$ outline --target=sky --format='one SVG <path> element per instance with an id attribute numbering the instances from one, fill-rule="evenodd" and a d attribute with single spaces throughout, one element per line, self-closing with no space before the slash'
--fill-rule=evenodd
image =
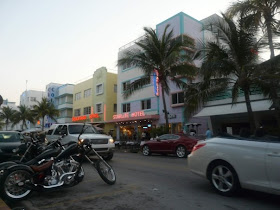
<path id="1" fill-rule="evenodd" d="M 37 90 L 44 91 L 48 83 L 75 84 L 80 81 L 91 77 L 96 69 L 104 66 L 110 71 L 117 73 L 117 57 L 119 48 L 143 35 L 143 27 L 152 27 L 178 13 L 183 12 L 198 20 L 203 19 L 215 13 L 219 14 L 225 11 L 232 1 L 227 0 L 150 0 L 57 0 L 0 0 L 0 94 L 4 98 L 19 105 L 20 95 L 26 90 Z"/>

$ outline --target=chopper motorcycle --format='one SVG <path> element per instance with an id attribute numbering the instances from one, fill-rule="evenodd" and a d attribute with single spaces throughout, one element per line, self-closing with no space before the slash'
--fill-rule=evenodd
<path id="1" fill-rule="evenodd" d="M 89 161 L 91 165 L 95 168 L 100 176 L 107 184 L 112 185 L 116 183 L 116 176 L 113 169 L 91 146 L 89 139 L 79 139 L 78 142 L 73 142 L 56 156 L 46 161 L 41 160 L 41 164 L 34 165 L 16 164 L 9 167 L 4 171 L 0 183 L 0 193 L 3 199 L 14 201 L 21 200 L 27 197 L 33 191 L 45 191 L 74 186 L 83 180 L 84 172 L 82 166 L 85 160 Z M 93 159 L 89 158 L 88 154 L 93 152 L 97 158 Z"/>

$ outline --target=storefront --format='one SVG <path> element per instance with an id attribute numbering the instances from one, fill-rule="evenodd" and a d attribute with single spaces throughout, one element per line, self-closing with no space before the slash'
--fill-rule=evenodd
<path id="1" fill-rule="evenodd" d="M 157 122 L 159 118 L 159 115 L 147 115 L 142 111 L 137 111 L 139 112 L 130 113 L 126 113 L 115 115 L 113 116 L 113 120 L 109 122 L 113 122 L 116 123 L 116 128 L 117 130 L 116 135 L 116 139 L 119 140 L 134 140 L 149 139 L 151 135 L 151 130 L 156 127 Z"/>

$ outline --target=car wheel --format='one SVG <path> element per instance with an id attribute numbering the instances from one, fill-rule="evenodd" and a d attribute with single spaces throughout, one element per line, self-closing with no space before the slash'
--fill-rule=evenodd
<path id="1" fill-rule="evenodd" d="M 186 153 L 186 148 L 183 146 L 178 146 L 176 149 L 176 153 L 177 157 L 181 158 L 185 157 L 187 152 Z"/>
<path id="2" fill-rule="evenodd" d="M 211 167 L 210 172 L 210 182 L 213 188 L 220 194 L 226 196 L 231 196 L 235 194 L 240 188 L 239 180 L 235 171 L 231 165 L 225 162 L 221 161 L 217 162 Z"/>
<path id="3" fill-rule="evenodd" d="M 113 157 L 113 153 L 109 153 L 108 155 L 104 156 L 102 156 L 104 160 L 108 161 L 112 159 Z"/>
<path id="4" fill-rule="evenodd" d="M 145 145 L 145 147 L 144 145 L 142 151 L 143 155 L 147 156 L 150 155 L 150 150 L 149 146 Z"/>

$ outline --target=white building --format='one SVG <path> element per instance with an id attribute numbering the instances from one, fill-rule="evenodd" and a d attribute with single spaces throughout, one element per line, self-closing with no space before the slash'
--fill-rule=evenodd
<path id="1" fill-rule="evenodd" d="M 27 107 L 32 109 L 32 108 L 35 104 L 36 106 L 38 102 L 42 101 L 42 98 L 45 97 L 46 97 L 46 92 L 42 91 L 32 90 L 29 90 L 25 91 L 21 94 L 20 99 L 20 105 L 24 105 L 27 106 Z"/>
<path id="2" fill-rule="evenodd" d="M 72 84 L 66 84 L 61 86 L 56 90 L 58 90 L 57 95 L 55 99 L 56 100 L 58 105 L 57 108 L 59 111 L 59 116 L 57 119 L 58 123 L 65 123 L 72 122 L 73 103 L 73 97 L 74 85 Z"/>

